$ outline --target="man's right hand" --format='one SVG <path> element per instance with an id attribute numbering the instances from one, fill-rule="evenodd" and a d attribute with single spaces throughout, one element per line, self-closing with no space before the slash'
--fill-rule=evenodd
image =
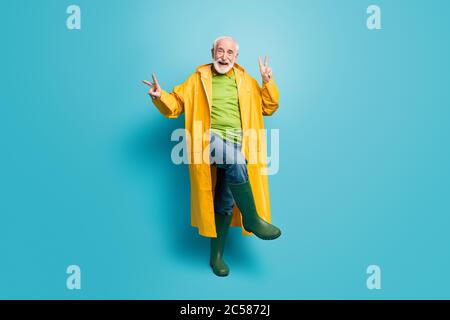
<path id="1" fill-rule="evenodd" d="M 150 88 L 148 92 L 148 93 L 152 99 L 159 99 L 161 96 L 161 89 L 154 73 L 152 75 L 153 83 L 147 80 L 143 80 L 143 83 L 147 84 Z"/>

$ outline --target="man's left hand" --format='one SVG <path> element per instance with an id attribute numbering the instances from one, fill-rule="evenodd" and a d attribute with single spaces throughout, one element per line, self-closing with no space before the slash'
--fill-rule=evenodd
<path id="1" fill-rule="evenodd" d="M 264 64 L 262 64 L 261 57 L 258 57 L 259 66 L 261 75 L 262 77 L 263 83 L 267 83 L 272 77 L 272 70 L 268 65 L 268 56 L 265 56 Z"/>

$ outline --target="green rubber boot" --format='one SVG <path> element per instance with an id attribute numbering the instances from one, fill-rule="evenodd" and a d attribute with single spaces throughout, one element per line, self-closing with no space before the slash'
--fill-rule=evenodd
<path id="1" fill-rule="evenodd" d="M 257 212 L 251 188 L 250 182 L 249 181 L 239 184 L 228 184 L 234 198 L 236 204 L 240 210 L 242 214 L 244 230 L 254 233 L 258 237 L 264 240 L 272 240 L 278 238 L 281 234 L 281 230 L 275 226 L 267 222 L 260 218 Z"/>
<path id="2" fill-rule="evenodd" d="M 224 215 L 215 213 L 215 220 L 217 236 L 216 238 L 211 238 L 210 266 L 211 266 L 214 273 L 218 276 L 223 277 L 229 275 L 229 268 L 225 262 L 222 259 L 226 239 L 231 221 L 232 217 L 231 215 Z"/>

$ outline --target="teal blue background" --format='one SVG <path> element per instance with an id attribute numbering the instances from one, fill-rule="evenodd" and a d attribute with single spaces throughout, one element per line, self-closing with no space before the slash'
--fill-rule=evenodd
<path id="1" fill-rule="evenodd" d="M 0 6 L 1 53 L 0 138 L 0 298 L 53 299 L 406 299 L 450 298 L 450 242 L 449 61 L 449 1 L 364 0 L 330 1 L 172 1 L 26 1 L 3 1 Z M 267 128 L 280 129 L 280 171 L 269 178 L 273 221 L 283 229 L 282 238 L 266 243 L 253 237 L 242 237 L 239 229 L 233 229 L 225 255 L 232 274 L 226 278 L 215 278 L 208 265 L 209 241 L 190 226 L 188 168 L 170 163 L 171 131 L 183 126 L 184 117 L 172 121 L 160 115 L 147 96 L 147 88 L 140 81 L 155 72 L 163 88 L 169 90 L 186 79 L 198 65 L 209 63 L 211 42 L 221 34 L 233 35 L 240 43 L 239 63 L 259 81 L 257 56 L 267 54 L 281 95 L 279 112 L 264 121 Z M 382 267 L 382 290 L 366 289 L 366 267 L 374 263 Z M 374 3 L 382 9 L 382 30 L 369 31 L 366 27 L 366 8 Z M 72 264 L 81 266 L 82 290 L 66 290 L 66 267 Z M 66 29 L 66 6 L 75 3 L 81 7 L 82 30 Z"/>

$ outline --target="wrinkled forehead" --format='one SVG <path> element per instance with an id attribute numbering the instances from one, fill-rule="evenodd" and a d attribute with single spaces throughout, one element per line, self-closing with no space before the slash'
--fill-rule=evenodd
<path id="1" fill-rule="evenodd" d="M 236 52 L 236 43 L 231 39 L 221 39 L 217 42 L 216 46 L 216 50 L 220 48 L 224 49 L 225 51 L 230 49 Z"/>

